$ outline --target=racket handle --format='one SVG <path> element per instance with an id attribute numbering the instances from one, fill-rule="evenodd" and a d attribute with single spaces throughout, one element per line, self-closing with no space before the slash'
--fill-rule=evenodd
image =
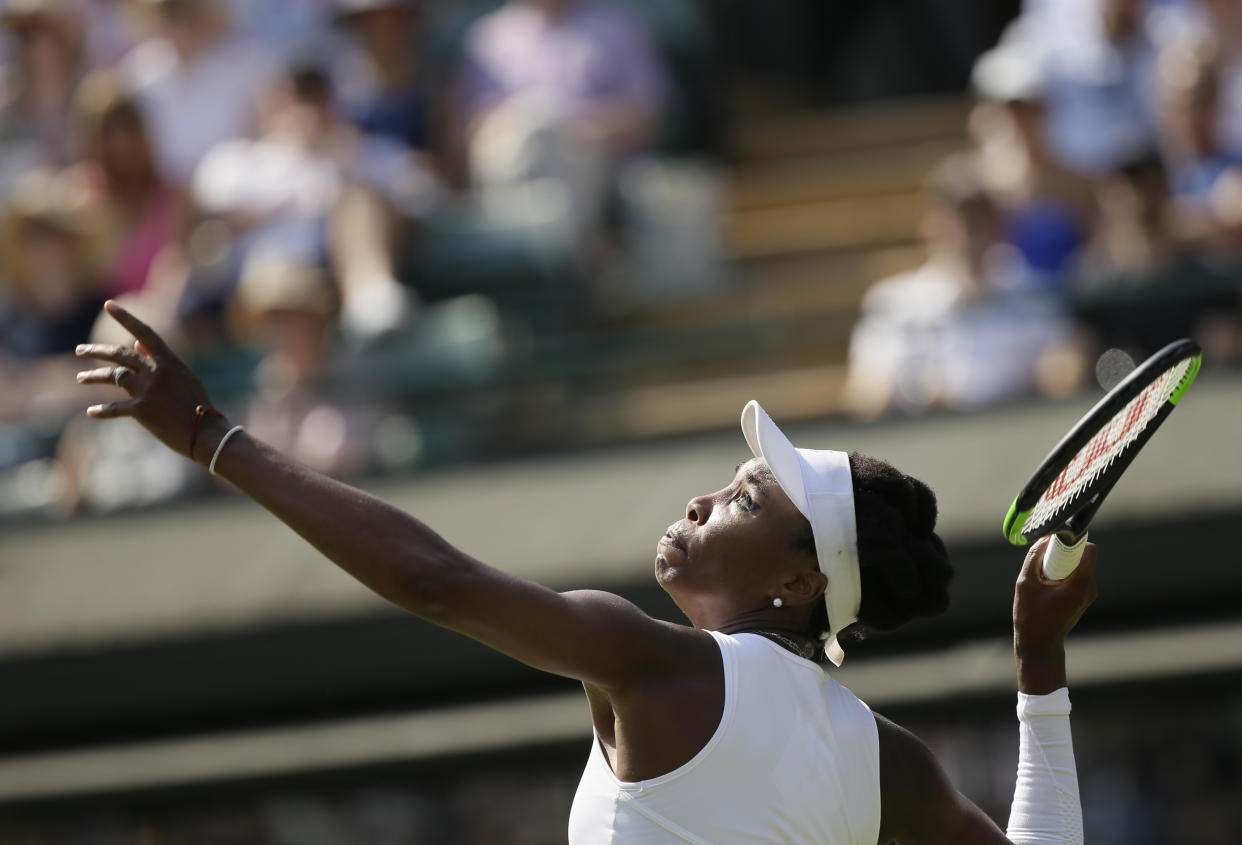
<path id="1" fill-rule="evenodd" d="M 1067 578 L 1078 566 L 1087 541 L 1087 536 L 1085 532 L 1073 545 L 1067 546 L 1056 533 L 1052 535 L 1046 547 L 1041 569 L 1048 580 L 1057 581 Z"/>

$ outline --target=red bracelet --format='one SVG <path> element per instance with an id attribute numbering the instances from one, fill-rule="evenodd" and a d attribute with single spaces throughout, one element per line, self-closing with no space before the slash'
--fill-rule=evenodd
<path id="1" fill-rule="evenodd" d="M 189 447 L 189 458 L 193 460 L 193 453 L 199 433 L 200 427 L 204 416 L 211 415 L 224 419 L 226 416 L 210 405 L 199 404 L 195 409 L 195 413 Z"/>

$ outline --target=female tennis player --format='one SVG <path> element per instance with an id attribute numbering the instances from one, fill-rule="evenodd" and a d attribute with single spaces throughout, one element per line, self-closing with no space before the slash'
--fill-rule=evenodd
<path id="1" fill-rule="evenodd" d="M 654 575 L 691 622 L 691 627 L 655 620 L 616 595 L 592 591 L 559 593 L 485 565 L 453 547 L 416 519 L 367 494 L 300 466 L 214 413 L 202 384 L 152 330 L 114 302 L 106 310 L 137 339 L 134 346 L 82 345 L 77 354 L 108 363 L 78 375 L 83 384 L 115 383 L 128 397 L 87 409 L 92 418 L 133 417 L 169 447 L 230 481 L 368 587 L 409 612 L 478 640 L 533 667 L 582 681 L 596 734 L 568 822 L 571 845 L 794 845 L 913 843 L 1081 843 L 1082 825 L 1068 716 L 1063 640 L 1095 596 L 1093 547 L 1066 581 L 1048 583 L 1038 571 L 1043 544 L 1032 549 L 1018 579 L 1014 607 L 1020 730 L 1018 779 L 1007 834 L 952 786 L 936 760 L 918 739 L 872 711 L 832 678 L 816 657 L 842 661 L 844 635 L 863 629 L 892 629 L 913 617 L 944 611 L 951 568 L 935 529 L 935 498 L 926 486 L 879 461 L 836 452 L 795 449 L 756 403 L 746 405 L 743 432 L 753 453 L 722 490 L 693 498 L 657 544 Z M 599 530 L 624 500 L 597 503 Z"/>

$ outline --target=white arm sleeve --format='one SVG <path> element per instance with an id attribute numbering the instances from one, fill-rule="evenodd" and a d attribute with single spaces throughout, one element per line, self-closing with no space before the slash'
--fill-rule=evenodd
<path id="1" fill-rule="evenodd" d="M 1018 845 L 1081 845 L 1084 841 L 1081 807 L 1069 720 L 1071 705 L 1067 687 L 1046 695 L 1030 696 L 1019 692 L 1017 710 L 1020 726 L 1020 744 L 1016 786 L 1007 833 L 1008 838 Z"/>

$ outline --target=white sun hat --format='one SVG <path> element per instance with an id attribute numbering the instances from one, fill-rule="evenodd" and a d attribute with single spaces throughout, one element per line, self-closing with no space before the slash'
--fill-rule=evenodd
<path id="1" fill-rule="evenodd" d="M 825 598 L 830 629 L 824 648 L 827 656 L 838 667 L 844 659 L 844 652 L 838 641 L 839 634 L 857 619 L 861 596 L 853 488 L 848 454 L 842 452 L 795 448 L 757 402 L 752 399 L 743 409 L 741 423 L 746 441 L 754 455 L 765 460 L 780 486 L 811 524 L 820 570 L 829 578 Z"/>

